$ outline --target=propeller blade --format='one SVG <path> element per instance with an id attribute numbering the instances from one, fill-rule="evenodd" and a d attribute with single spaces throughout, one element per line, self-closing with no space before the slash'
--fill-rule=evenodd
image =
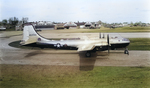
<path id="1" fill-rule="evenodd" d="M 109 46 L 109 34 L 107 34 L 107 42 Z"/>
<path id="2" fill-rule="evenodd" d="M 107 34 L 107 38 L 108 48 L 108 54 L 109 52 L 109 42 L 110 44 L 109 39 L 109 34 Z"/>
<path id="3" fill-rule="evenodd" d="M 104 32 L 103 34 L 103 39 L 104 37 Z"/>
<path id="4" fill-rule="evenodd" d="M 100 32 L 99 38 L 101 39 L 101 34 Z"/>

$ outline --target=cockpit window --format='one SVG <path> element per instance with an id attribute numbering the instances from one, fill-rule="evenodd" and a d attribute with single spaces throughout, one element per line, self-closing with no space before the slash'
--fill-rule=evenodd
<path id="1" fill-rule="evenodd" d="M 110 37 L 113 39 L 119 38 L 116 36 L 114 37 Z"/>
<path id="2" fill-rule="evenodd" d="M 122 39 L 122 36 L 117 33 L 109 33 L 110 38 L 115 39 Z"/>
<path id="3" fill-rule="evenodd" d="M 123 41 L 129 41 L 129 40 L 125 38 L 123 39 L 121 40 Z"/>

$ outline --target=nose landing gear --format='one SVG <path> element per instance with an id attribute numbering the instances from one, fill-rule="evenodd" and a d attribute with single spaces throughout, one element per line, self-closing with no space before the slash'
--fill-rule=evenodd
<path id="1" fill-rule="evenodd" d="M 129 56 L 129 53 L 128 48 L 125 48 L 124 54 L 128 54 Z"/>

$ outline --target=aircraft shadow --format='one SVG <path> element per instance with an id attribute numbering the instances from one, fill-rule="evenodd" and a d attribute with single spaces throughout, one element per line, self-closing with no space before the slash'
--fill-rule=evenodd
<path id="1" fill-rule="evenodd" d="M 85 54 L 87 52 L 79 52 L 79 56 L 80 60 L 79 64 L 80 62 L 79 66 L 80 64 L 79 69 L 81 71 L 90 71 L 94 69 L 94 66 L 96 61 L 97 53 L 90 53 L 92 54 L 91 57 L 86 57 Z"/>

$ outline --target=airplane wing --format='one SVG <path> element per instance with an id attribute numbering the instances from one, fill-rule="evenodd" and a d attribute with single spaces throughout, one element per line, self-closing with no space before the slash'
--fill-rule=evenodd
<path id="1" fill-rule="evenodd" d="M 86 36 L 82 36 L 81 39 L 88 40 L 86 39 L 90 39 Z"/>
<path id="2" fill-rule="evenodd" d="M 78 46 L 78 50 L 76 50 L 80 52 L 81 51 L 88 51 L 92 50 L 97 46 L 104 46 L 109 45 L 107 43 L 103 43 L 99 44 L 95 43 L 96 44 L 91 43 L 93 44 L 80 45 Z"/>
<path id="3" fill-rule="evenodd" d="M 95 45 L 87 44 L 89 45 L 82 45 L 78 46 L 78 50 L 76 51 L 86 51 L 93 50 L 95 47 Z"/>

